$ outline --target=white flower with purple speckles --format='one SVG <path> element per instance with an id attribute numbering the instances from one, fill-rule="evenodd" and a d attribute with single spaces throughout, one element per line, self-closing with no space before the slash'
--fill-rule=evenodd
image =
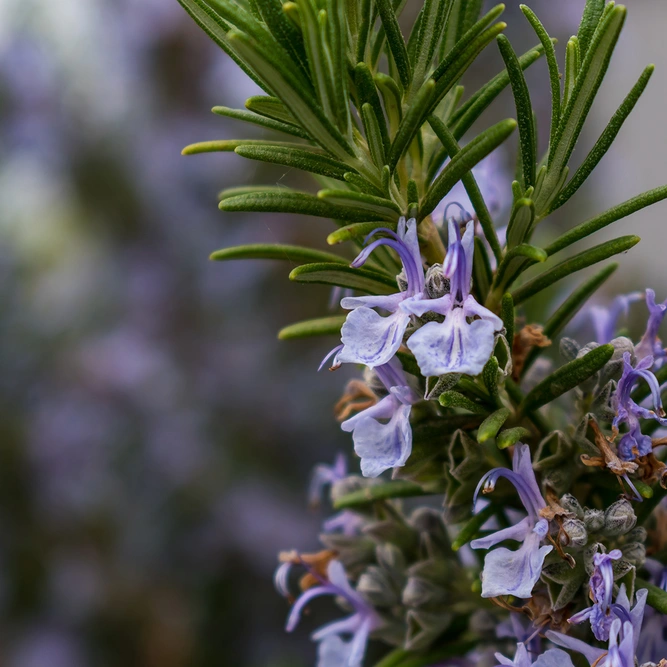
<path id="1" fill-rule="evenodd" d="M 433 300 L 413 300 L 404 304 L 403 308 L 420 317 L 430 311 L 446 316 L 443 323 L 429 322 L 409 337 L 407 345 L 415 356 L 424 376 L 438 376 L 449 373 L 462 373 L 477 376 L 483 369 L 494 349 L 495 334 L 503 329 L 502 320 L 492 312 L 480 305 L 470 293 L 474 245 L 474 222 L 468 222 L 462 239 L 458 224 L 450 218 L 449 225 L 449 247 L 443 266 L 443 273 L 450 281 L 450 293 Z"/>

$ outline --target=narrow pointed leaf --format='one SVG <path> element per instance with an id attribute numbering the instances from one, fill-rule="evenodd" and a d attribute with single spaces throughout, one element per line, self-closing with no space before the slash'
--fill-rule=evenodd
<path id="1" fill-rule="evenodd" d="M 401 82 L 404 88 L 408 88 L 411 80 L 412 74 L 405 41 L 400 29 L 395 11 L 390 0 L 376 0 L 376 5 L 385 31 L 387 42 L 397 68 Z"/>
<path id="2" fill-rule="evenodd" d="M 318 192 L 318 198 L 326 202 L 330 202 L 335 205 L 348 206 L 357 210 L 364 210 L 374 215 L 366 220 L 385 218 L 389 221 L 397 221 L 397 216 L 401 216 L 401 209 L 392 201 L 384 198 L 346 190 L 339 190 L 327 189 Z"/>
<path id="3" fill-rule="evenodd" d="M 618 268 L 618 263 L 612 263 L 604 268 L 590 279 L 586 281 L 569 296 L 547 321 L 543 330 L 544 336 L 552 340 L 561 333 L 561 332 L 587 302 L 590 298 Z M 527 357 L 523 367 L 523 376 L 527 372 L 544 348 L 534 347 Z"/>
<path id="4" fill-rule="evenodd" d="M 577 171 L 551 207 L 552 212 L 567 202 L 576 192 L 587 179 L 610 148 L 618 133 L 644 91 L 655 68 L 655 65 L 649 65 L 644 71 L 635 85 L 618 109 L 612 118 L 593 148 Z"/>
<path id="5" fill-rule="evenodd" d="M 285 106 L 278 98 L 271 96 L 264 96 L 258 95 L 250 97 L 246 100 L 245 105 L 246 109 L 255 113 L 282 123 L 296 125 L 298 121 L 294 117 Z"/>
<path id="6" fill-rule="evenodd" d="M 545 249 L 550 256 L 607 226 L 644 208 L 667 198 L 667 186 L 662 186 L 646 192 L 612 208 L 600 215 L 571 229 L 558 238 Z"/>
<path id="7" fill-rule="evenodd" d="M 210 255 L 210 259 L 216 261 L 222 261 L 246 259 L 260 259 L 283 260 L 296 264 L 300 264 L 320 262 L 333 262 L 348 265 L 350 260 L 331 253 L 305 247 L 283 244 L 252 244 L 250 245 L 236 246 L 217 250 Z"/>
<path id="8" fill-rule="evenodd" d="M 385 150 L 386 146 L 381 132 L 381 127 L 373 107 L 366 102 L 361 109 L 361 115 L 367 142 L 371 157 L 378 168 L 382 168 L 387 161 Z"/>
<path id="9" fill-rule="evenodd" d="M 237 154 L 248 159 L 256 160 L 285 166 L 310 172 L 339 180 L 344 180 L 344 176 L 349 170 L 348 166 L 332 158 L 305 150 L 288 147 L 283 147 L 266 145 L 251 145 L 243 144 L 234 149 Z"/>
<path id="10" fill-rule="evenodd" d="M 309 337 L 329 335 L 340 335 L 340 330 L 346 319 L 346 315 L 340 315 L 309 320 L 296 323 L 283 328 L 278 334 L 278 339 L 283 340 L 300 339 Z"/>
<path id="11" fill-rule="evenodd" d="M 384 106 L 391 130 L 392 136 L 397 133 L 403 118 L 402 101 L 402 94 L 397 84 L 393 78 L 383 73 L 377 73 L 374 77 L 375 82 L 382 95 Z"/>
<path id="12" fill-rule="evenodd" d="M 228 37 L 235 49 L 266 81 L 270 81 L 272 89 L 302 126 L 308 128 L 308 132 L 319 145 L 328 150 L 338 159 L 349 161 L 354 152 L 340 133 L 326 116 L 310 92 L 302 87 L 290 71 L 278 68 L 272 63 L 270 54 L 266 52 L 264 47 L 242 33 L 232 32 Z"/>
<path id="13" fill-rule="evenodd" d="M 540 383 L 526 395 L 522 405 L 523 412 L 533 411 L 551 402 L 563 394 L 573 389 L 599 371 L 611 358 L 614 352 L 614 347 L 608 344 L 597 347 L 582 357 L 576 359 L 564 365 Z"/>
<path id="14" fill-rule="evenodd" d="M 308 133 L 295 125 L 285 122 L 277 121 L 271 118 L 267 118 L 261 115 L 247 111 L 234 109 L 222 106 L 215 106 L 212 111 L 216 114 L 221 116 L 228 117 L 250 123 L 276 131 L 305 139 L 310 139 Z"/>
<path id="15" fill-rule="evenodd" d="M 498 263 L 502 256 L 502 250 L 489 212 L 472 171 L 464 174 L 461 179 L 482 227 L 483 233 Z M 429 118 L 429 123 L 434 132 L 443 145 L 447 152 L 452 158 L 461 152 L 461 148 L 445 124 L 433 114 Z"/>
<path id="16" fill-rule="evenodd" d="M 458 408 L 464 409 L 476 414 L 486 414 L 487 410 L 482 406 L 474 402 L 461 393 L 453 390 L 442 392 L 438 400 L 443 407 Z"/>
<path id="17" fill-rule="evenodd" d="M 182 155 L 192 155 L 213 152 L 234 152 L 239 146 L 257 146 L 287 149 L 294 149 L 316 154 L 319 151 L 321 155 L 321 149 L 304 144 L 300 144 L 295 142 L 275 142 L 264 140 L 212 140 L 189 145 L 182 149 Z"/>
<path id="18" fill-rule="evenodd" d="M 355 68 L 355 81 L 361 109 L 364 104 L 370 104 L 375 114 L 385 151 L 389 151 L 390 143 L 389 135 L 386 124 L 384 112 L 376 86 L 375 80 L 366 63 L 361 62 Z"/>
<path id="19" fill-rule="evenodd" d="M 430 494 L 419 485 L 405 480 L 395 480 L 393 481 L 377 484 L 351 493 L 340 497 L 335 500 L 333 504 L 335 509 L 344 509 L 366 505 L 374 502 L 396 498 L 421 496 Z"/>
<path id="20" fill-rule="evenodd" d="M 519 61 L 508 39 L 503 35 L 498 35 L 497 42 L 508 72 L 516 106 L 518 123 L 524 188 L 534 186 L 536 175 L 537 148 L 532 106 L 528 89 Z"/>
<path id="21" fill-rule="evenodd" d="M 559 124 L 561 111 L 561 98 L 560 75 L 553 39 L 551 39 L 546 30 L 533 11 L 525 5 L 520 5 L 521 10 L 528 20 L 535 31 L 543 47 L 547 62 L 551 87 L 552 104 L 551 125 L 551 133 L 550 144 L 554 141 L 556 132 Z"/>
<path id="22" fill-rule="evenodd" d="M 588 267 L 622 252 L 626 252 L 641 240 L 638 236 L 625 236 L 614 240 L 603 243 L 562 262 L 534 278 L 512 292 L 515 304 L 520 304 L 560 280 L 571 274 Z"/>
<path id="23" fill-rule="evenodd" d="M 482 303 L 486 300 L 492 282 L 493 276 L 490 263 L 484 243 L 479 237 L 475 237 L 474 243 L 473 280 L 473 286 L 477 293 L 479 302 Z"/>
<path id="24" fill-rule="evenodd" d="M 348 207 L 332 203 L 312 195 L 284 188 L 262 189 L 234 188 L 224 192 L 218 208 L 225 211 L 269 212 L 296 213 L 352 222 L 360 222 L 378 220 L 385 220 L 387 216 L 374 213 L 365 208 L 356 207 L 353 201 Z"/>
<path id="25" fill-rule="evenodd" d="M 316 263 L 303 265 L 293 269 L 289 276 L 290 280 L 306 283 L 315 283 L 333 285 L 357 290 L 371 294 L 389 294 L 397 292 L 397 285 L 395 280 L 386 274 L 369 269 L 360 269 L 335 263 Z"/>
<path id="26" fill-rule="evenodd" d="M 327 236 L 327 244 L 334 245 L 352 240 L 361 242 L 374 230 L 380 228 L 387 228 L 396 231 L 397 223 L 388 223 L 383 221 L 381 222 L 372 222 L 351 224 L 340 228 Z"/>
<path id="27" fill-rule="evenodd" d="M 498 508 L 491 503 L 472 517 L 465 525 L 452 543 L 452 550 L 457 551 L 474 539 L 478 534 L 482 526 L 495 514 Z"/>
<path id="28" fill-rule="evenodd" d="M 509 417 L 512 412 L 507 408 L 500 408 L 485 419 L 479 427 L 477 434 L 477 440 L 479 443 L 483 443 L 495 437 Z"/>
<path id="29" fill-rule="evenodd" d="M 605 5 L 605 0 L 587 0 L 577 35 L 580 46 L 582 57 L 585 57 L 594 34 L 597 28 L 604 11 Z"/>
<path id="30" fill-rule="evenodd" d="M 443 30 L 450 9 L 452 4 L 452 0 L 425 0 L 422 12 L 422 18 L 419 25 L 414 28 L 418 29 L 412 85 L 421 85 L 429 71 L 438 43 L 439 38 Z"/>
<path id="31" fill-rule="evenodd" d="M 422 202 L 419 213 L 422 218 L 430 214 L 442 199 L 462 177 L 506 139 L 507 139 L 517 126 L 516 120 L 508 119 L 499 123 L 484 131 L 463 148 L 452 158 L 432 184 Z"/>

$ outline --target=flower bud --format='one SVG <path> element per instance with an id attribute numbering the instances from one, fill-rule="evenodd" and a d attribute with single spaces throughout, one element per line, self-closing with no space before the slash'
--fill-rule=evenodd
<path id="1" fill-rule="evenodd" d="M 428 295 L 432 300 L 441 297 L 450 292 L 450 281 L 443 274 L 441 264 L 434 264 L 427 270 L 425 278 L 425 288 Z"/>
<path id="2" fill-rule="evenodd" d="M 629 501 L 625 499 L 621 499 L 612 504 L 605 512 L 603 533 L 608 536 L 616 536 L 623 535 L 631 530 L 635 526 L 637 519 L 632 506 Z"/>
<path id="3" fill-rule="evenodd" d="M 636 527 L 626 535 L 627 542 L 639 542 L 644 543 L 646 540 L 648 535 L 646 529 L 640 526 Z"/>
<path id="4" fill-rule="evenodd" d="M 601 510 L 586 508 L 584 512 L 584 521 L 586 528 L 589 533 L 597 533 L 601 532 L 605 524 L 605 513 Z"/>
<path id="5" fill-rule="evenodd" d="M 373 606 L 381 608 L 394 606 L 400 602 L 400 592 L 396 590 L 388 574 L 379 567 L 375 566 L 370 566 L 366 570 L 359 578 L 357 586 L 357 591 L 367 599 Z"/>
<path id="6" fill-rule="evenodd" d="M 400 291 L 403 292 L 408 289 L 408 282 L 406 274 L 405 269 L 402 269 L 400 273 L 396 275 L 396 280 Z"/>
<path id="7" fill-rule="evenodd" d="M 413 609 L 408 612 L 407 617 L 408 630 L 405 642 L 404 648 L 409 651 L 421 651 L 429 647 L 432 642 L 439 637 L 450 624 L 453 618 L 452 614 L 446 612 L 442 613 L 434 613 Z"/>
<path id="8" fill-rule="evenodd" d="M 562 524 L 562 531 L 560 539 L 561 543 L 564 546 L 574 548 L 580 548 L 585 546 L 588 541 L 588 534 L 584 522 L 578 519 L 565 519 Z"/>
<path id="9" fill-rule="evenodd" d="M 622 547 L 621 549 L 624 559 L 630 562 L 638 568 L 644 565 L 646 558 L 646 548 L 644 544 L 640 542 L 630 542 Z"/>
<path id="10" fill-rule="evenodd" d="M 571 494 L 564 494 L 560 499 L 559 504 L 566 510 L 574 514 L 577 519 L 584 520 L 584 511 L 577 499 Z"/>
<path id="11" fill-rule="evenodd" d="M 402 601 L 405 606 L 415 608 L 432 608 L 436 607 L 444 602 L 447 596 L 446 590 L 431 581 L 417 577 L 410 577 L 402 593 Z"/>
<path id="12" fill-rule="evenodd" d="M 567 361 L 571 361 L 576 358 L 580 348 L 579 344 L 574 340 L 570 338 L 561 338 L 560 345 L 560 353 Z"/>

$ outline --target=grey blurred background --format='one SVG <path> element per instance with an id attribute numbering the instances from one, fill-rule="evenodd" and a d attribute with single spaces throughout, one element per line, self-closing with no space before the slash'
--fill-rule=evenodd
<path id="1" fill-rule="evenodd" d="M 0 664 L 11 667 L 160 666 L 298 667 L 314 663 L 314 648 L 307 640 L 308 622 L 295 638 L 281 632 L 288 607 L 272 590 L 271 578 L 279 549 L 315 550 L 322 514 L 307 511 L 305 493 L 312 466 L 351 446 L 334 421 L 331 408 L 350 372 L 316 374 L 317 365 L 334 340 L 280 343 L 274 334 L 285 324 L 327 313 L 327 289 L 289 284 L 287 264 L 252 262 L 215 265 L 206 258 L 218 247 L 263 240 L 323 245 L 330 222 L 280 215 L 221 214 L 216 207 L 216 194 L 221 188 L 251 182 L 312 187 L 300 173 L 256 165 L 231 153 L 181 158 L 181 147 L 197 140 L 262 136 L 257 130 L 208 113 L 215 103 L 238 108 L 256 89 L 171 0 L 0 0 L 0 629 Z M 647 0 L 629 0 L 629 20 L 577 155 L 581 158 L 648 62 L 659 65 L 648 90 L 593 179 L 570 201 L 542 238 L 667 180 L 665 102 L 667 83 L 666 3 Z M 604 233 L 639 233 L 644 242 L 623 258 L 623 267 L 608 285 L 609 293 L 652 286 L 665 299 L 665 205 L 656 205 Z M 536 0 L 532 5 L 562 46 L 576 29 L 584 0 Z M 539 119 L 548 119 L 549 103 L 544 62 L 528 74 Z M 536 43 L 514 2 L 508 2 L 509 35 L 518 50 Z M 472 89 L 501 69 L 493 45 L 467 78 Z M 507 93 L 479 122 L 480 127 L 514 112 Z M 510 170 L 498 178 L 508 188 Z M 638 306 L 637 328 L 645 317 Z"/>

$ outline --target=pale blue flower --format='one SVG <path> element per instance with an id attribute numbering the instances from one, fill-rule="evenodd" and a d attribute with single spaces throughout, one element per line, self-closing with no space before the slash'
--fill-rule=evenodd
<path id="1" fill-rule="evenodd" d="M 651 661 L 657 662 L 662 658 L 667 656 L 667 616 L 647 606 L 645 615 L 645 619 L 637 652 L 637 656 L 640 664 Z M 667 566 L 649 557 L 644 564 L 651 574 L 651 582 L 667 592 Z"/>
<path id="2" fill-rule="evenodd" d="M 400 218 L 396 233 L 386 228 L 376 229 L 367 239 L 379 233 L 388 235 L 369 244 L 352 263 L 353 268 L 364 264 L 375 249 L 380 246 L 386 246 L 394 250 L 402 261 L 407 284 L 406 290 L 392 295 L 346 297 L 341 300 L 341 307 L 351 310 L 341 330 L 342 348 L 336 354 L 334 365 L 341 363 L 360 363 L 372 368 L 388 363 L 402 344 L 405 332 L 411 320 L 410 310 L 405 307 L 412 301 L 423 299 L 424 283 L 424 271 L 420 253 L 415 219 Z M 389 314 L 383 317 L 376 312 L 375 308 L 385 311 Z"/>
<path id="3" fill-rule="evenodd" d="M 570 623 L 577 624 L 590 619 L 591 628 L 597 640 L 608 641 L 610 629 L 615 616 L 612 612 L 612 606 L 614 582 L 612 561 L 619 560 L 622 556 L 621 550 L 615 549 L 608 553 L 598 553 L 594 555 L 594 570 L 589 583 L 590 591 L 594 604 L 586 609 L 576 614 L 569 619 Z"/>
<path id="4" fill-rule="evenodd" d="M 475 501 L 482 487 L 485 494 L 494 490 L 497 479 L 504 477 L 514 485 L 527 512 L 528 516 L 515 525 L 495 532 L 487 536 L 471 541 L 472 549 L 487 549 L 506 540 L 515 540 L 523 543 L 516 552 L 502 547 L 489 552 L 485 558 L 482 579 L 482 597 L 495 597 L 509 595 L 524 599 L 531 597 L 533 587 L 539 578 L 544 560 L 552 550 L 552 546 L 539 546 L 549 532 L 549 523 L 539 515 L 541 510 L 547 507 L 542 496 L 533 471 L 529 446 L 520 443 L 514 448 L 513 469 L 495 468 L 484 475 L 479 484 L 475 493 Z"/>
<path id="5" fill-rule="evenodd" d="M 662 405 L 660 387 L 657 378 L 650 370 L 653 364 L 653 357 L 649 356 L 642 358 L 633 368 L 630 353 L 626 352 L 623 356 L 623 372 L 616 389 L 612 402 L 616 415 L 612 423 L 612 428 L 617 432 L 619 426 L 625 422 L 628 426 L 628 430 L 621 438 L 618 445 L 618 453 L 620 458 L 627 461 L 632 460 L 638 456 L 645 456 L 652 452 L 652 441 L 649 436 L 642 434 L 640 418 L 657 420 L 661 425 L 667 425 L 667 420 Z M 631 394 L 640 380 L 646 381 L 650 389 L 653 402 L 653 411 L 639 405 L 632 399 Z"/>
<path id="6" fill-rule="evenodd" d="M 534 662 L 526 647 L 523 643 L 518 643 L 517 650 L 513 661 L 503 656 L 499 653 L 494 654 L 496 658 L 501 666 L 526 667 L 574 667 L 571 659 L 569 655 L 559 649 L 551 649 L 538 656 Z"/>
<path id="7" fill-rule="evenodd" d="M 424 376 L 438 376 L 449 373 L 479 375 L 493 352 L 496 332 L 502 331 L 503 325 L 501 318 L 479 304 L 470 293 L 474 246 L 474 222 L 468 222 L 462 239 L 458 224 L 449 219 L 449 247 L 442 269 L 444 276 L 450 280 L 450 293 L 433 300 L 413 300 L 404 304 L 403 308 L 420 317 L 430 311 L 446 316 L 443 323 L 429 322 L 409 337 L 407 345 L 415 357 Z"/>
<path id="8" fill-rule="evenodd" d="M 343 422 L 340 427 L 345 431 L 352 432 L 355 452 L 361 459 L 361 471 L 365 477 L 376 477 L 387 469 L 404 466 L 412 450 L 412 431 L 409 420 L 412 406 L 418 399 L 414 391 L 408 386 L 408 382 L 399 363 L 395 360 L 390 363 L 377 367 L 375 371 L 389 393 L 376 404 Z"/>
<path id="9" fill-rule="evenodd" d="M 635 353 L 638 360 L 651 356 L 656 361 L 656 367 L 661 366 L 664 362 L 666 353 L 658 334 L 659 329 L 667 311 L 667 300 L 660 304 L 656 304 L 654 290 L 646 289 L 646 301 L 649 312 L 649 316 L 646 330 L 640 342 L 635 348 Z"/>
<path id="10" fill-rule="evenodd" d="M 635 302 L 642 299 L 643 295 L 641 292 L 634 292 L 629 294 L 617 296 L 608 307 L 597 305 L 591 305 L 588 309 L 588 313 L 595 329 L 596 341 L 600 344 L 606 344 L 613 340 L 616 336 L 617 324 L 621 315 L 627 317 L 630 305 Z"/>
<path id="11" fill-rule="evenodd" d="M 312 634 L 312 640 L 319 642 L 317 667 L 361 667 L 370 633 L 379 626 L 380 621 L 375 611 L 362 596 L 353 589 L 348 580 L 342 564 L 336 560 L 332 560 L 329 564 L 327 572 L 327 580 L 321 580 L 321 584 L 305 591 L 293 605 L 285 628 L 290 632 L 294 630 L 306 605 L 315 598 L 324 595 L 331 595 L 344 600 L 353 610 L 351 615 L 344 619 L 327 624 Z"/>

